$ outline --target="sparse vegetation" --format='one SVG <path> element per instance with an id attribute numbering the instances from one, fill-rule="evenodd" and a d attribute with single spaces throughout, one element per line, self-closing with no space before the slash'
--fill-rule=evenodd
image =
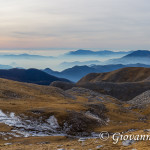
<path id="1" fill-rule="evenodd" d="M 42 116 L 42 123 L 51 116 L 55 116 L 62 131 L 68 135 L 77 136 L 89 136 L 91 132 L 99 133 L 102 131 L 107 131 L 111 133 L 116 132 L 125 132 L 131 129 L 135 129 L 142 130 L 146 129 L 149 125 L 150 121 L 150 116 L 145 112 L 145 108 L 141 109 L 133 109 L 131 104 L 127 104 L 116 99 L 110 96 L 97 93 L 93 91 L 87 89 L 76 87 L 66 91 L 55 87 L 47 86 L 42 86 L 33 84 L 23 83 L 8 80 L 4 79 L 0 79 L 0 107 L 2 111 L 8 114 L 14 112 L 16 116 L 26 116 L 26 118 L 34 121 L 39 120 L 38 118 Z M 77 141 L 77 140 L 64 137 L 36 137 L 38 138 L 28 137 L 29 138 L 19 137 L 19 138 L 11 136 L 12 139 L 6 140 L 14 145 L 5 146 L 5 148 L 22 147 L 26 143 L 33 144 L 32 148 L 36 149 L 37 143 L 48 142 L 52 143 L 51 145 L 47 144 L 44 144 L 43 147 L 39 147 L 39 149 L 48 148 L 46 147 L 56 148 L 60 139 L 65 148 L 68 142 L 70 148 L 75 147 L 74 145 Z M 5 133 L 12 133 L 14 127 L 9 126 L 3 123 L 0 124 L 2 130 L 1 131 Z M 3 144 L 7 142 L 3 139 L 10 137 L 6 134 L 1 140 L 0 143 Z M 92 143 L 91 147 L 96 147 L 97 144 Z M 87 140 L 87 145 L 89 145 L 90 141 L 91 140 Z M 16 143 L 21 143 L 21 145 L 16 145 Z M 148 110 L 149 105 L 145 106 Z M 30 146 L 26 146 L 27 150 Z M 84 148 L 87 149 L 86 145 Z M 113 146 L 111 143 L 109 145 Z M 79 144 L 78 148 L 81 146 Z M 120 147 L 120 145 L 117 146 Z"/>

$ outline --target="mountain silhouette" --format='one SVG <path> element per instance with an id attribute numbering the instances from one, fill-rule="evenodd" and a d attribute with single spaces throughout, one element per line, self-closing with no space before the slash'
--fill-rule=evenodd
<path id="1" fill-rule="evenodd" d="M 83 66 L 75 66 L 71 68 L 66 69 L 60 72 L 51 70 L 52 69 L 47 68 L 43 70 L 45 72 L 51 75 L 58 77 L 65 78 L 74 82 L 77 82 L 78 81 L 83 77 L 90 73 L 100 73 L 113 71 L 121 68 L 130 67 L 145 67 L 150 68 L 150 65 L 140 64 L 132 64 L 124 65 L 120 64 L 116 64 L 114 65 L 101 65 L 85 66 L 87 65 Z"/>
<path id="2" fill-rule="evenodd" d="M 22 82 L 33 83 L 41 85 L 49 85 L 51 82 L 56 81 L 64 81 L 69 82 L 69 80 L 56 77 L 48 74 L 40 70 L 36 69 L 30 69 L 26 70 L 24 69 L 20 69 L 14 68 L 16 69 L 4 70 L 0 70 L 0 78 L 10 79 L 11 80 L 18 81 Z"/>
<path id="3" fill-rule="evenodd" d="M 131 64 L 135 63 L 139 63 L 146 64 L 150 65 L 150 51 L 146 50 L 139 50 L 135 51 L 127 55 L 122 57 L 123 58 L 116 59 L 112 59 L 105 62 L 105 63 L 110 64 L 116 64 L 120 63 L 123 64 L 127 64 L 131 63 L 129 64 L 133 63 Z"/>

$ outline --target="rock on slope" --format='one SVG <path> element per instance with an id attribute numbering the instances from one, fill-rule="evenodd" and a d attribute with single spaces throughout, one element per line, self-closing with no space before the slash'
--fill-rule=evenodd
<path id="1" fill-rule="evenodd" d="M 145 105 L 150 104 L 150 90 L 149 90 L 145 92 L 140 95 L 137 96 L 128 102 L 131 104 L 136 105 Z"/>
<path id="2" fill-rule="evenodd" d="M 92 104 L 86 96 L 86 90 L 82 90 L 82 95 L 80 96 L 76 94 L 71 94 L 71 92 L 65 92 L 59 88 L 48 86 L 35 85 L 35 84 L 22 83 L 4 79 L 0 79 L 0 126 L 5 123 L 6 127 L 10 126 L 12 129 L 4 133 L 4 137 L 10 135 L 11 137 L 16 136 L 22 137 L 25 136 L 39 136 L 43 135 L 43 136 L 59 134 L 58 135 L 64 134 L 63 135 L 69 134 L 70 135 L 82 135 L 89 134 L 97 127 L 99 127 L 107 123 L 108 117 L 105 115 L 107 111 L 106 105 L 102 103 L 106 100 L 101 94 L 97 95 L 92 95 Z M 106 102 L 108 101 L 110 102 L 114 99 L 107 96 Z"/>
<path id="3" fill-rule="evenodd" d="M 54 87 L 50 86 L 44 86 L 26 83 L 17 82 L 4 79 L 0 79 L 0 126 L 1 130 L 0 134 L 4 143 L 17 143 L 22 140 L 25 143 L 33 137 L 35 141 L 40 140 L 44 142 L 45 136 L 73 136 L 98 136 L 101 131 L 107 131 L 110 133 L 120 132 L 125 132 L 131 129 L 144 129 L 149 126 L 150 120 L 149 111 L 147 116 L 143 113 L 141 113 L 141 109 L 136 109 L 136 111 L 129 109 L 132 105 L 124 103 L 110 96 L 101 94 L 88 89 L 83 88 L 75 87 L 66 91 L 64 91 L 59 88 Z M 143 122 L 142 118 L 146 118 Z"/>
<path id="4" fill-rule="evenodd" d="M 82 78 L 77 84 L 77 86 L 87 88 L 101 93 L 110 95 L 119 99 L 119 100 L 128 101 L 132 99 L 136 96 L 150 89 L 150 84 L 149 80 L 150 76 L 150 68 L 142 68 L 132 67 L 130 68 L 125 68 L 114 71 L 107 73 L 96 73 L 90 74 Z"/>
<path id="5" fill-rule="evenodd" d="M 108 95 L 112 96 L 122 101 L 128 101 L 132 99 L 138 95 L 150 89 L 150 82 L 135 82 L 131 83 L 129 82 L 121 83 L 105 82 L 99 82 L 95 83 L 89 83 L 81 84 L 77 84 L 77 86 L 90 89 L 91 90 Z"/>

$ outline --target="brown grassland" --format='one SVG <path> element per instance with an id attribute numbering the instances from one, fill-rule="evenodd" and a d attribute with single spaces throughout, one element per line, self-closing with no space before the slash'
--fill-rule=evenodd
<path id="1" fill-rule="evenodd" d="M 148 129 L 150 125 L 150 110 L 148 105 L 146 108 L 140 109 L 129 109 L 132 105 L 121 102 L 114 98 L 109 96 L 101 97 L 102 101 L 95 100 L 89 101 L 85 96 L 71 95 L 67 94 L 61 89 L 49 86 L 43 86 L 31 84 L 17 82 L 4 79 L 0 79 L 0 109 L 4 112 L 14 112 L 16 115 L 23 114 L 27 116 L 39 117 L 39 113 L 38 115 L 33 114 L 33 111 L 43 111 L 42 116 L 49 117 L 47 116 L 54 115 L 58 120 L 58 124 L 62 125 L 64 120 L 67 120 L 70 114 L 69 112 L 73 112 L 82 113 L 88 111 L 90 108 L 91 104 L 104 104 L 107 110 L 104 115 L 110 120 L 106 125 L 102 125 L 98 126 L 90 123 L 87 130 L 99 133 L 102 131 L 107 131 L 111 133 L 118 132 L 124 132 L 130 129 L 138 129 L 138 131 L 134 131 L 133 134 L 144 133 L 144 129 Z M 135 148 L 139 150 L 149 149 L 150 143 L 149 141 L 145 141 L 137 142 L 127 147 L 123 146 L 120 141 L 117 145 L 113 144 L 111 139 L 105 142 L 98 139 L 89 139 L 85 141 L 84 145 L 78 142 L 78 139 L 74 138 L 64 137 L 57 136 L 59 137 L 42 137 L 14 138 L 6 141 L 1 138 L 0 141 L 0 150 L 47 150 L 51 150 L 55 149 L 64 148 L 68 150 L 74 149 L 81 150 L 95 149 L 99 145 L 103 145 L 102 149 L 106 150 L 115 149 L 130 149 Z M 8 126 L 4 124 L 0 123 L 0 132 L 9 132 L 13 127 Z M 139 118 L 145 118 L 145 115 L 147 119 L 143 121 L 143 120 Z M 5 145 L 5 143 L 12 143 L 12 145 Z M 77 98 L 74 99 L 70 96 L 74 96 Z M 43 142 L 48 142 L 47 144 Z"/>

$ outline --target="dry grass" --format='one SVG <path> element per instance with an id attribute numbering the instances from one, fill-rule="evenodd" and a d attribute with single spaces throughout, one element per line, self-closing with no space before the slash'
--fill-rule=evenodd
<path id="1" fill-rule="evenodd" d="M 24 114 L 29 116 L 33 115 L 32 111 L 37 110 L 42 110 L 44 115 L 49 116 L 53 114 L 58 120 L 59 124 L 68 117 L 68 111 L 83 112 L 87 111 L 90 107 L 90 104 L 98 104 L 103 103 L 106 107 L 108 111 L 105 114 L 110 120 L 107 125 L 102 126 L 98 127 L 93 125 L 93 131 L 98 132 L 104 131 L 115 132 L 121 132 L 126 131 L 130 129 L 140 129 L 140 130 L 144 129 L 149 128 L 150 118 L 144 122 L 139 120 L 139 116 L 148 115 L 150 112 L 149 106 L 141 112 L 141 110 L 130 110 L 127 108 L 131 105 L 120 102 L 114 98 L 110 97 L 111 96 L 106 96 L 107 100 L 103 96 L 103 102 L 96 101 L 89 102 L 88 99 L 83 96 L 76 96 L 76 99 L 73 99 L 67 95 L 61 90 L 57 88 L 53 87 L 42 86 L 31 84 L 21 83 L 7 80 L 3 79 L 0 79 L 0 109 L 6 112 L 14 112 L 19 115 L 20 114 Z M 47 149 L 53 150 L 57 149 L 59 145 L 63 145 L 63 148 L 70 149 L 81 149 L 86 150 L 91 148 L 92 149 L 96 148 L 96 146 L 100 145 L 104 145 L 103 149 L 128 149 L 120 144 L 116 145 L 112 145 L 112 141 L 103 142 L 99 140 L 87 140 L 86 146 L 81 146 L 77 140 L 78 139 L 69 139 L 65 137 L 33 137 L 31 138 L 15 138 L 11 140 L 6 141 L 0 140 L 1 145 L 0 150 L 12 150 L 16 149 L 25 150 L 49 150 Z M 7 132 L 11 130 L 11 128 L 3 124 L 0 124 L 0 132 Z M 146 143 L 139 142 L 134 145 L 146 147 Z M 4 143 L 13 143 L 13 146 L 4 146 Z M 36 143 L 48 142 L 52 144 L 38 144 Z M 129 146 L 130 149 L 135 147 Z"/>
<path id="2" fill-rule="evenodd" d="M 98 149 L 105 150 L 112 150 L 110 149 L 117 150 L 130 150 L 134 149 L 141 150 L 149 150 L 150 144 L 150 142 L 148 141 L 137 141 L 134 143 L 128 146 L 124 146 L 122 145 L 122 141 L 120 141 L 116 144 L 113 144 L 114 141 L 113 141 L 111 136 L 107 141 L 103 141 L 98 138 L 99 139 L 89 139 L 84 142 L 84 144 L 80 143 L 77 139 L 68 139 L 64 137 L 51 137 L 43 138 L 43 141 L 39 138 L 35 137 L 36 138 L 32 138 L 20 139 L 16 140 L 16 144 L 11 145 L 9 146 L 5 146 L 1 145 L 0 149 L 3 150 L 56 150 L 60 148 L 63 148 L 67 150 L 72 150 L 70 149 L 79 150 L 87 150 L 89 149 L 96 150 L 98 145 L 99 146 L 102 145 L 103 147 Z M 145 135 L 147 134 L 150 135 L 142 130 L 138 130 L 140 131 L 129 132 L 122 135 Z M 39 144 L 43 142 L 44 141 L 47 142 L 49 142 L 49 144 Z"/>
<path id="3" fill-rule="evenodd" d="M 150 70 L 149 68 L 137 67 L 126 67 L 128 68 L 124 68 L 116 70 L 111 72 L 105 73 L 93 73 L 89 74 L 81 79 L 78 83 L 79 84 L 87 83 L 88 82 L 93 82 L 91 83 L 103 81 L 108 82 L 136 82 L 144 80 L 148 78 L 149 78 L 150 74 Z"/>

